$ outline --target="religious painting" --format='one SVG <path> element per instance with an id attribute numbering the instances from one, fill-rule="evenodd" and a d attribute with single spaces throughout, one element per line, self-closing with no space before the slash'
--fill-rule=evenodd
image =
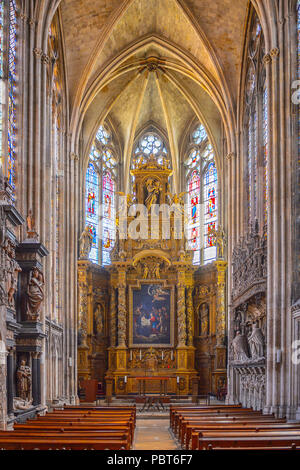
<path id="1" fill-rule="evenodd" d="M 131 346 L 138 347 L 148 347 L 152 346 L 165 347 L 173 346 L 173 289 L 164 287 L 162 283 L 158 284 L 145 283 L 138 288 L 131 288 L 131 304 L 130 338 Z"/>

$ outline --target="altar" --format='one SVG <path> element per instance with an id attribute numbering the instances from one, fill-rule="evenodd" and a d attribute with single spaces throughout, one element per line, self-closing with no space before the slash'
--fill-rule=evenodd
<path id="1" fill-rule="evenodd" d="M 173 395 L 180 396 L 205 394 L 217 391 L 218 387 L 226 381 L 225 313 L 225 287 L 226 261 L 219 260 L 201 268 L 193 264 L 193 252 L 189 250 L 185 229 L 184 196 L 171 193 L 172 173 L 169 162 L 158 160 L 152 155 L 146 162 L 138 163 L 131 173 L 133 183 L 132 194 L 123 196 L 117 207 L 116 217 L 117 223 L 116 239 L 111 254 L 111 264 L 104 269 L 95 268 L 88 260 L 79 260 L 78 264 L 80 344 L 78 348 L 78 374 L 81 379 L 95 379 L 109 383 L 108 390 L 116 396 Z"/>
<path id="2" fill-rule="evenodd" d="M 146 387 L 147 382 L 152 382 L 154 381 L 159 382 L 160 386 L 160 393 L 159 391 L 160 396 L 167 395 L 167 382 L 169 381 L 170 377 L 155 376 L 148 376 L 146 377 L 136 377 L 135 379 L 138 381 L 139 385 L 139 395 L 141 396 L 145 396 L 147 392 Z"/>

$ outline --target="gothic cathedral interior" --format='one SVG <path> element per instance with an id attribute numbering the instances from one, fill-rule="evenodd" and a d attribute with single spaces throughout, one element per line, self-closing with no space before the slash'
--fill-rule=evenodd
<path id="1" fill-rule="evenodd" d="M 300 0 L 139 0 L 0 0 L 0 429 L 5 430 L 54 408 L 86 403 L 139 402 L 146 393 L 154 397 L 163 393 L 164 401 L 207 398 L 300 422 L 300 325 L 299 240 Z"/>

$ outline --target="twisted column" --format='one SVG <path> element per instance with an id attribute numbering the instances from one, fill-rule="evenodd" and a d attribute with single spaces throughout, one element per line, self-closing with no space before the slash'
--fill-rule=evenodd
<path id="1" fill-rule="evenodd" d="M 124 270 L 119 271 L 118 290 L 118 347 L 126 347 L 126 324 L 127 319 L 126 296 L 126 271 Z"/>
<path id="2" fill-rule="evenodd" d="M 184 273 L 179 273 L 178 278 L 178 285 L 177 292 L 178 296 L 177 301 L 177 314 L 178 336 L 178 347 L 182 347 L 186 346 L 187 337 L 186 322 L 186 313 L 185 290 L 185 278 Z"/>
<path id="3" fill-rule="evenodd" d="M 193 321 L 194 317 L 193 298 L 193 287 L 188 287 L 187 292 L 187 345 L 189 346 L 193 346 Z"/>
<path id="4" fill-rule="evenodd" d="M 116 319 L 117 321 L 116 314 L 116 291 L 114 287 L 113 286 L 111 290 L 110 303 L 110 343 L 111 347 L 115 347 L 116 345 Z"/>

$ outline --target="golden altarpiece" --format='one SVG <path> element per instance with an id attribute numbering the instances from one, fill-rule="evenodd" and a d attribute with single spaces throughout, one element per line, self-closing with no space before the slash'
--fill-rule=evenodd
<path id="1" fill-rule="evenodd" d="M 219 387 L 225 385 L 226 377 L 225 314 L 225 280 L 227 263 L 222 259 L 202 268 L 193 265 L 191 251 L 186 250 L 186 240 L 184 234 L 184 206 L 181 197 L 170 193 L 170 180 L 172 173 L 167 160 L 160 163 L 153 156 L 145 163 L 130 171 L 134 181 L 133 196 L 122 197 L 123 205 L 117 216 L 117 238 L 111 257 L 111 265 L 105 269 L 96 266 L 87 259 L 86 253 L 82 252 L 78 264 L 78 291 L 79 305 L 78 328 L 78 378 L 110 382 L 116 395 L 134 394 L 139 392 L 139 377 L 168 377 L 167 392 L 176 395 L 217 393 Z M 147 382 L 147 391 L 156 392 L 160 391 L 160 380 Z"/>

